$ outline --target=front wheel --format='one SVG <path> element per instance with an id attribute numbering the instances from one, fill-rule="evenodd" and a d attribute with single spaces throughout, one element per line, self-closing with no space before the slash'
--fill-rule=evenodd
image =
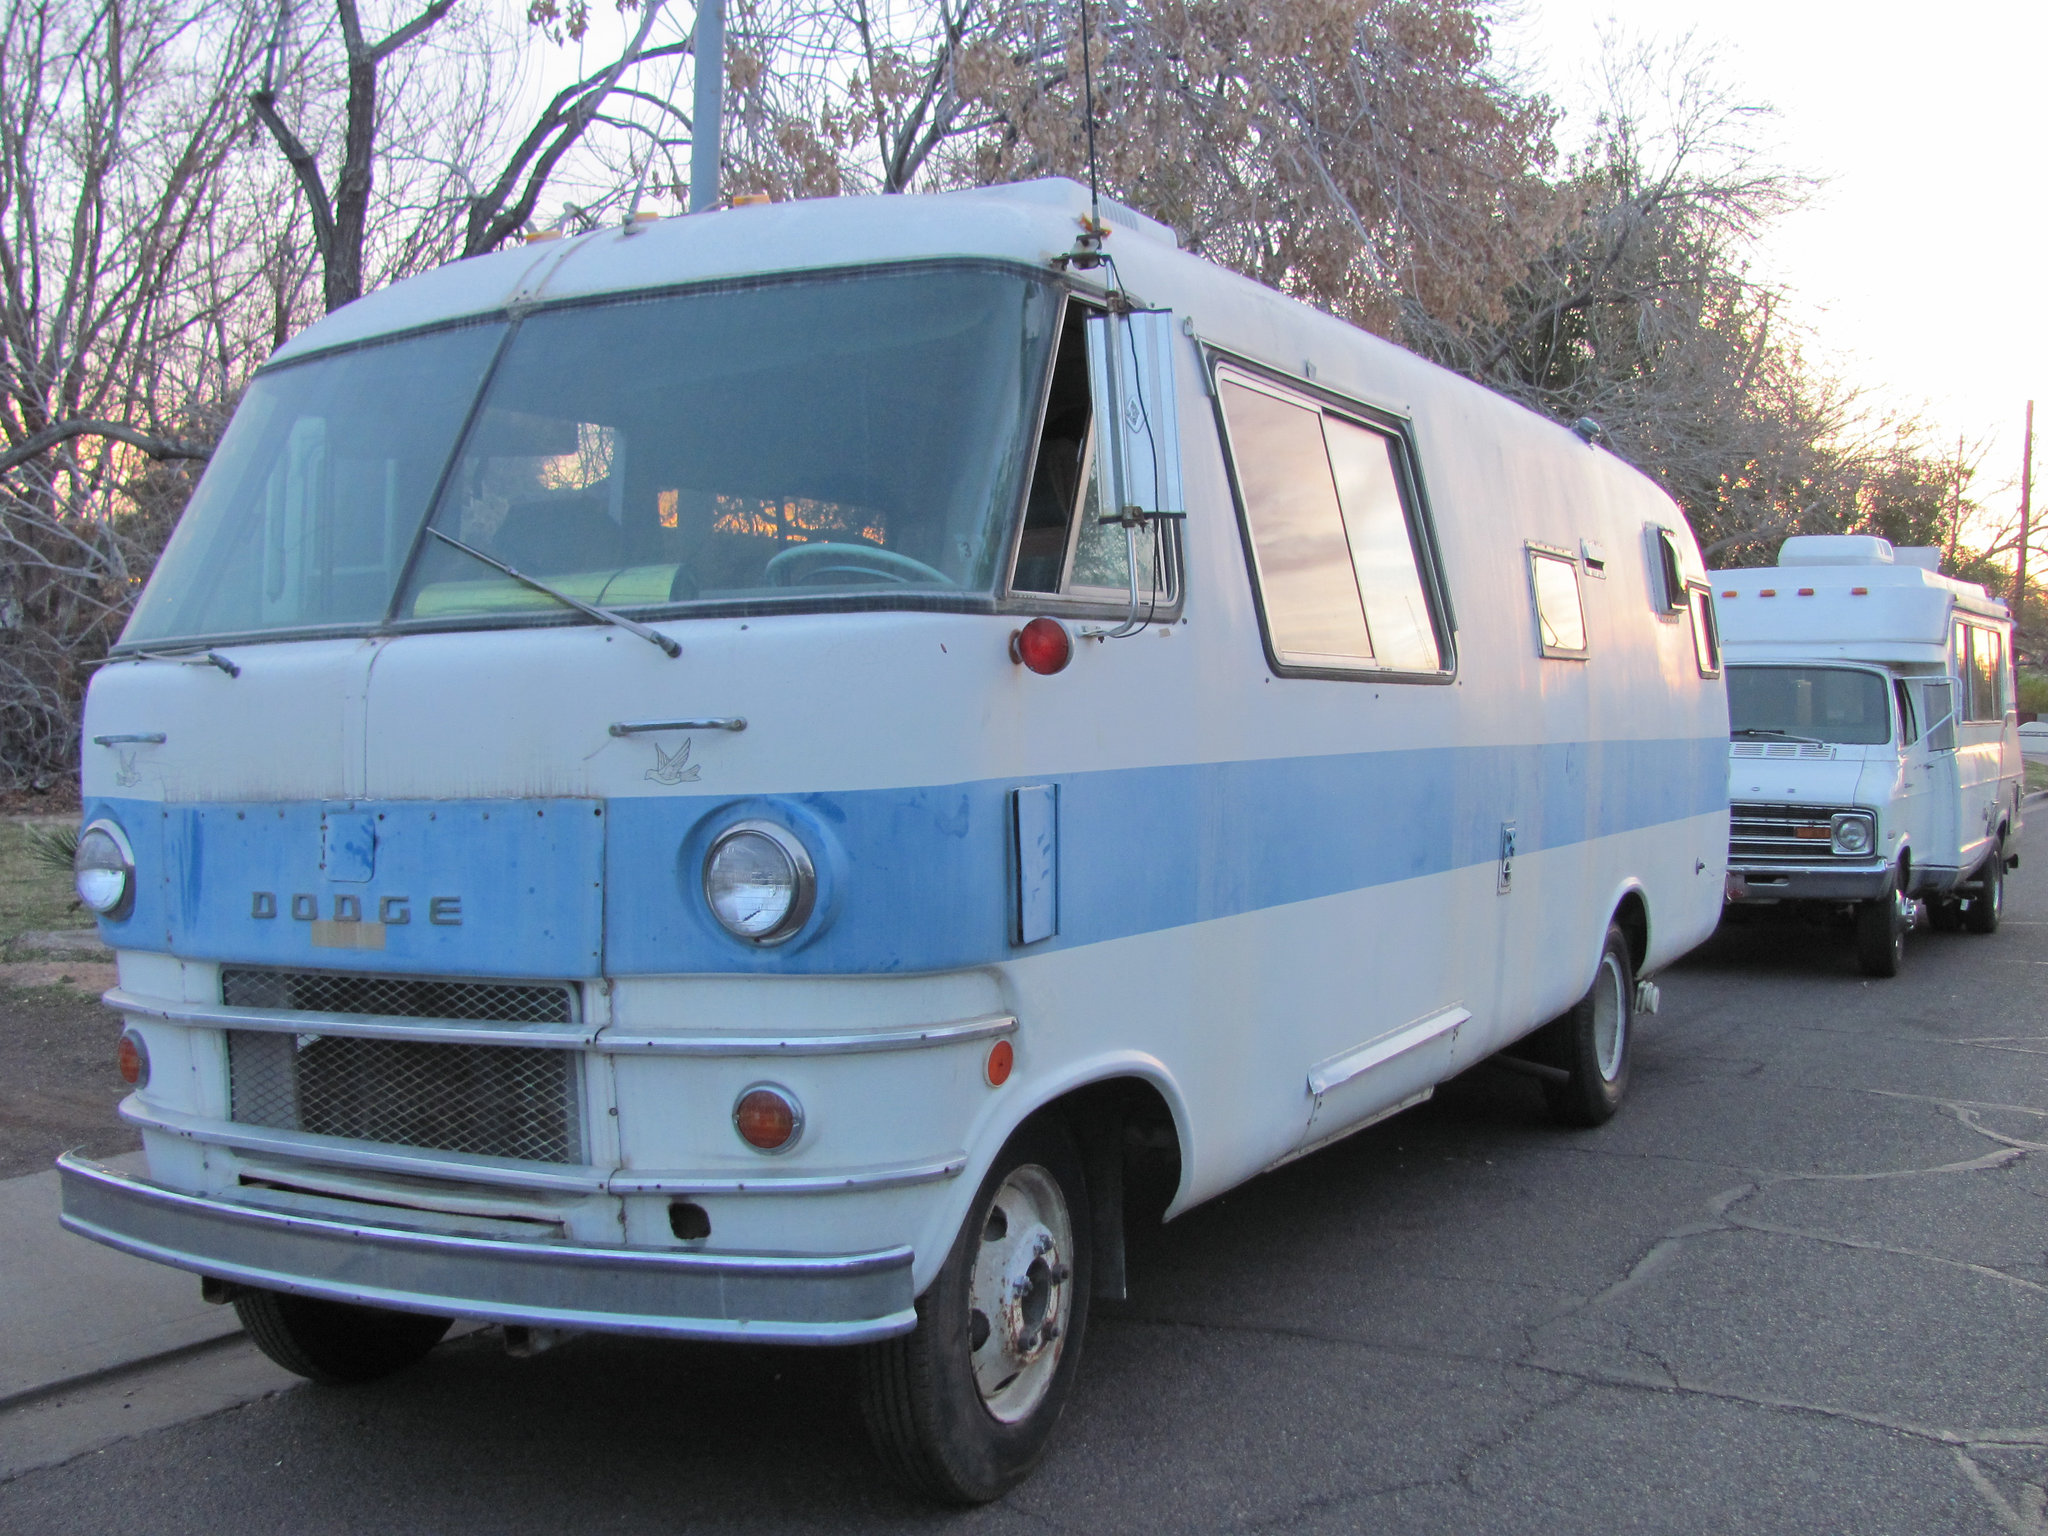
<path id="1" fill-rule="evenodd" d="M 1619 926 L 1610 924 L 1592 987 L 1572 1010 L 1546 1027 L 1548 1054 L 1568 1075 L 1544 1083 L 1545 1098 L 1554 1119 L 1567 1126 L 1589 1128 L 1606 1123 L 1616 1112 L 1628 1086 L 1635 986 L 1628 941 Z"/>
<path id="2" fill-rule="evenodd" d="M 1897 977 L 1902 964 L 1905 936 L 1912 923 L 1912 905 L 1895 884 L 1893 888 L 1880 898 L 1861 903 L 1855 908 L 1855 933 L 1859 966 L 1866 975 L 1882 978 Z"/>
<path id="3" fill-rule="evenodd" d="M 1039 1460 L 1073 1384 L 1088 1314 L 1090 1206 L 1079 1155 L 1063 1123 L 1044 1116 L 1019 1130 L 996 1160 L 939 1275 L 917 1303 L 918 1325 L 912 1333 L 869 1346 L 862 1356 L 861 1393 L 864 1418 L 879 1456 L 902 1481 L 936 1499 L 966 1505 L 994 1500 L 1022 1480 Z"/>
<path id="4" fill-rule="evenodd" d="M 251 1288 L 236 1295 L 233 1303 L 244 1329 L 265 1355 L 284 1369 L 314 1381 L 332 1385 L 365 1383 L 385 1377 L 423 1358 L 449 1330 L 452 1319 L 316 1299 Z"/>
<path id="5" fill-rule="evenodd" d="M 1997 932 L 2002 916 L 2003 884 L 2005 869 L 2005 855 L 2001 844 L 1980 871 L 1980 891 L 1965 902 L 1964 921 L 1969 931 L 1979 934 L 1989 934 Z"/>

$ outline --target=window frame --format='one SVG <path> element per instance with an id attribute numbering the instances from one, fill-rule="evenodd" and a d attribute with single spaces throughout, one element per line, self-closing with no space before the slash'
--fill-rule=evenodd
<path id="1" fill-rule="evenodd" d="M 1203 344 L 1204 379 L 1221 445 L 1262 646 L 1269 670 L 1276 676 L 1350 682 L 1449 686 L 1458 680 L 1457 622 L 1423 477 L 1411 420 L 1212 345 Z M 1282 660 L 1273 640 L 1257 549 L 1221 390 L 1227 373 L 1234 381 L 1321 416 L 1330 416 L 1387 439 L 1391 449 L 1389 455 L 1440 663 L 1438 670 L 1422 672 L 1392 668 L 1361 660 L 1357 665 L 1329 666 Z M 1372 619 L 1360 606 L 1369 635 Z"/>
<path id="2" fill-rule="evenodd" d="M 997 613 L 1051 614 L 1078 619 L 1127 617 L 1130 611 L 1129 588 L 1088 587 L 1065 588 L 1079 540 L 1088 487 L 1094 472 L 1098 434 L 1092 397 L 1088 434 L 1077 484 L 1077 503 L 1070 517 L 1060 562 L 1060 588 L 1048 593 L 1015 587 L 1036 467 L 1036 455 L 1048 422 L 1061 349 L 1068 324 L 1085 322 L 1088 315 L 1108 313 L 1108 306 L 1100 294 L 1069 282 L 1057 285 L 1065 290 L 1059 331 L 1050 350 L 1030 440 L 1035 461 L 1022 479 L 1022 493 L 1012 516 L 1009 555 L 996 600 Z M 1146 623 L 1176 623 L 1182 616 L 1186 588 L 1180 517 L 1152 519 L 1153 536 L 1158 540 L 1158 570 L 1167 583 L 1166 595 L 1149 606 L 1140 598 Z"/>
<path id="3" fill-rule="evenodd" d="M 1589 613 L 1585 599 L 1585 578 L 1577 554 L 1564 547 L 1530 539 L 1524 544 L 1526 570 L 1529 586 L 1538 652 L 1544 659 L 1589 661 L 1591 637 Z M 1541 559 L 1566 565 L 1571 568 L 1584 646 L 1575 649 L 1552 645 L 1545 641 L 1541 589 L 1537 579 L 1537 563 Z"/>
<path id="4" fill-rule="evenodd" d="M 1689 625 L 1699 676 L 1703 679 L 1716 679 L 1722 676 L 1724 666 L 1713 594 L 1709 584 L 1689 581 L 1686 588 L 1688 599 Z M 1713 659 L 1710 669 L 1701 652 L 1700 643 L 1702 634 L 1701 623 L 1703 614 L 1706 626 L 1704 632 Z"/>
<path id="5" fill-rule="evenodd" d="M 1654 570 L 1657 580 L 1652 595 L 1656 611 L 1663 619 L 1674 620 L 1690 608 L 1689 589 L 1692 584 L 1686 573 L 1684 554 L 1678 543 L 1676 530 L 1661 523 L 1646 524 L 1654 556 Z"/>

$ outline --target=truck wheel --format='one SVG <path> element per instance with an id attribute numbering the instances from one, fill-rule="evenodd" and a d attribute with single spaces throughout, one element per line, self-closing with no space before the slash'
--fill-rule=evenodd
<path id="1" fill-rule="evenodd" d="M 1544 1094 L 1553 1119 L 1566 1126 L 1589 1128 L 1606 1123 L 1617 1111 L 1628 1085 L 1635 985 L 1627 939 L 1618 925 L 1610 925 L 1592 987 L 1571 1011 L 1544 1028 L 1546 1055 L 1569 1074 L 1564 1081 L 1544 1081 Z"/>
<path id="2" fill-rule="evenodd" d="M 265 1355 L 284 1369 L 317 1382 L 334 1385 L 363 1383 L 383 1378 L 423 1358 L 449 1330 L 452 1319 L 315 1299 L 251 1288 L 235 1295 L 234 1306 L 244 1329 Z"/>
<path id="3" fill-rule="evenodd" d="M 1075 1378 L 1087 1318 L 1091 1273 L 1089 1200 L 1078 1152 L 1063 1123 L 1043 1116 L 1021 1127 L 997 1158 L 937 1279 L 917 1302 L 918 1324 L 912 1333 L 868 1346 L 862 1355 L 861 1395 L 864 1418 L 878 1454 L 900 1480 L 935 1499 L 964 1505 L 994 1500 L 1022 1480 L 1040 1458 Z"/>
<path id="4" fill-rule="evenodd" d="M 1859 967 L 1867 975 L 1883 978 L 1895 977 L 1901 968 L 1906 931 L 1911 924 L 1910 906 L 1897 888 L 1896 877 L 1893 888 L 1882 897 L 1857 904 L 1855 912 L 1855 934 Z"/>
<path id="5" fill-rule="evenodd" d="M 1989 934 L 1997 932 L 2002 916 L 2003 882 L 2005 870 L 2005 856 L 2002 844 L 1980 870 L 1981 892 L 1967 899 L 1964 906 L 1964 920 L 1969 931 L 1979 934 Z"/>

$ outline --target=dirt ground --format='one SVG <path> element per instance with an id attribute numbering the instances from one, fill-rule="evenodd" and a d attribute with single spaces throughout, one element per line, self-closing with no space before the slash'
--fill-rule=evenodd
<path id="1" fill-rule="evenodd" d="M 115 1106 L 126 1091 L 115 1070 L 114 1053 L 120 1022 L 91 995 L 69 987 L 55 986 L 32 989 L 0 988 L 0 1178 L 44 1171 L 63 1150 L 79 1149 L 100 1157 L 138 1148 L 138 1135 L 116 1117 Z"/>

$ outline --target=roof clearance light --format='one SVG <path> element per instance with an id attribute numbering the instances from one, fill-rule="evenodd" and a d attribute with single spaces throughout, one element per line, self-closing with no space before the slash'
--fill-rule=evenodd
<path id="1" fill-rule="evenodd" d="M 1060 672 L 1072 660 L 1072 640 L 1064 625 L 1053 618 L 1042 616 L 1030 621 L 1010 637 L 1010 651 L 1012 660 L 1041 675 L 1051 675 Z"/>
<path id="2" fill-rule="evenodd" d="M 122 1033 L 117 1048 L 117 1069 L 122 1081 L 139 1090 L 147 1088 L 150 1077 L 150 1062 L 146 1043 L 136 1030 L 130 1029 Z"/>
<path id="3" fill-rule="evenodd" d="M 1776 590 L 1767 588 L 1759 591 L 1758 596 L 1767 598 L 1777 596 Z"/>
<path id="4" fill-rule="evenodd" d="M 1850 595 L 1864 596 L 1869 594 L 1869 588 L 1860 586 L 1850 588 Z"/>
<path id="5" fill-rule="evenodd" d="M 1723 591 L 1720 595 L 1725 599 L 1731 599 L 1735 598 L 1739 595 L 1737 591 L 1732 589 Z"/>
<path id="6" fill-rule="evenodd" d="M 1808 587 L 1799 588 L 1797 594 L 1802 597 L 1815 595 L 1815 589 Z"/>
<path id="7" fill-rule="evenodd" d="M 774 1084 L 758 1083 L 742 1091 L 733 1108 L 733 1123 L 740 1138 L 758 1151 L 776 1153 L 792 1150 L 801 1137 L 805 1121 L 800 1105 L 791 1091 Z"/>
<path id="8" fill-rule="evenodd" d="M 126 917 L 134 904 L 134 860 L 126 838 L 112 821 L 100 820 L 89 825 L 80 836 L 73 858 L 75 888 L 82 903 L 96 914 L 116 920 Z"/>

